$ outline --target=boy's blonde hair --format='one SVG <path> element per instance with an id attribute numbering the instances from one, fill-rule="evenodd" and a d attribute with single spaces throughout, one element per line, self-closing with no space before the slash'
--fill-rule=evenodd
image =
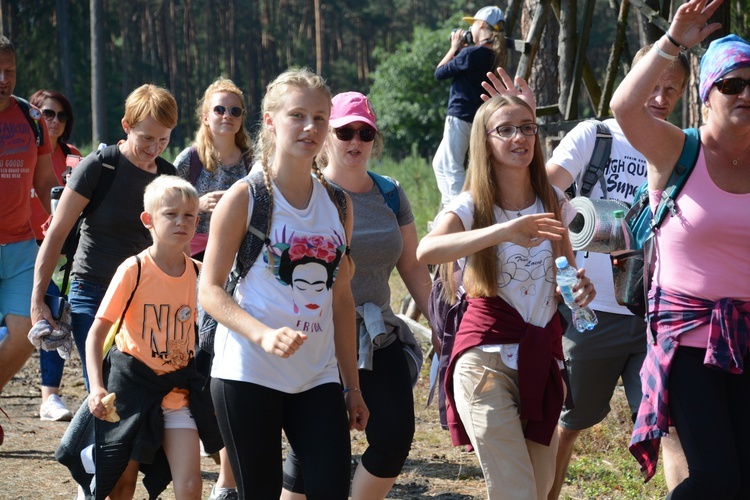
<path id="1" fill-rule="evenodd" d="M 180 194 L 183 201 L 190 202 L 194 202 L 197 210 L 199 203 L 199 195 L 194 186 L 187 181 L 179 177 L 172 175 L 161 175 L 147 185 L 144 194 L 144 211 L 150 214 L 154 213 L 162 206 L 164 198 L 168 195 L 176 193 Z"/>

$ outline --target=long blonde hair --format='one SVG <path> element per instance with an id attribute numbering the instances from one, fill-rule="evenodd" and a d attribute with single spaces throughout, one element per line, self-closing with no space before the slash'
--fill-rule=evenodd
<path id="1" fill-rule="evenodd" d="M 473 121 L 470 139 L 469 158 L 469 165 L 463 190 L 470 192 L 474 207 L 472 229 L 488 227 L 495 223 L 494 211 L 495 201 L 503 191 L 503 187 L 499 185 L 493 172 L 492 157 L 488 143 L 488 135 L 489 121 L 496 111 L 507 106 L 522 106 L 534 116 L 533 111 L 524 101 L 514 96 L 496 96 L 484 103 L 478 110 Z M 463 282 L 468 295 L 472 297 L 493 297 L 497 295 L 497 277 L 498 273 L 496 251 L 493 245 L 477 252 L 466 259 Z M 542 202 L 545 211 L 554 213 L 556 219 L 561 220 L 561 212 L 557 196 L 548 179 L 540 139 L 536 136 L 532 161 L 528 164 L 532 189 Z M 445 298 L 452 303 L 455 301 L 455 284 L 453 280 L 453 262 L 441 268 L 441 276 L 445 285 Z M 561 241 L 552 241 L 553 253 L 555 257 L 563 255 L 563 246 Z"/>
<path id="2" fill-rule="evenodd" d="M 332 96 L 329 88 L 323 78 L 306 68 L 300 69 L 289 69 L 281 74 L 267 86 L 266 93 L 261 104 L 261 110 L 263 117 L 267 113 L 273 115 L 283 104 L 290 87 L 319 91 L 325 95 L 330 105 Z M 272 174 L 270 170 L 270 159 L 275 155 L 276 141 L 275 134 L 265 126 L 261 126 L 256 138 L 255 147 L 256 160 L 261 163 L 266 187 L 269 194 L 269 221 L 273 211 L 274 202 L 273 195 Z M 342 207 L 337 203 L 332 188 L 325 179 L 315 158 L 311 164 L 311 169 L 319 181 L 326 189 L 332 201 L 337 208 L 342 225 L 346 231 L 345 214 Z M 269 222 L 266 234 L 267 242 L 270 235 L 271 224 Z M 269 252 L 269 259 L 273 259 L 272 252 Z"/>
<path id="3" fill-rule="evenodd" d="M 210 105 L 212 95 L 218 93 L 231 93 L 238 97 L 243 112 L 239 129 L 235 135 L 235 143 L 243 153 L 241 159 L 250 158 L 252 154 L 248 135 L 244 127 L 244 118 L 246 110 L 244 96 L 241 90 L 231 80 L 221 77 L 207 87 L 202 98 L 198 102 L 196 113 L 199 125 L 197 130 L 194 144 L 200 160 L 206 170 L 213 173 L 220 161 L 220 155 L 214 144 L 209 126 L 203 123 L 203 117 L 211 112 Z"/>

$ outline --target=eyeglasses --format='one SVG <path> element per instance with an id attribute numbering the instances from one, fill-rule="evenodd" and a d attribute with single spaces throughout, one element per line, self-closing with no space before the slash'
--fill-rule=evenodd
<path id="1" fill-rule="evenodd" d="M 68 121 L 68 114 L 64 111 L 55 112 L 54 110 L 48 109 L 42 109 L 42 114 L 47 121 L 52 121 L 56 116 L 59 122 L 64 123 Z"/>
<path id="2" fill-rule="evenodd" d="M 746 86 L 750 86 L 750 79 L 745 79 L 737 77 L 722 79 L 717 80 L 714 84 L 721 93 L 727 95 L 736 95 L 742 93 Z"/>
<path id="3" fill-rule="evenodd" d="M 228 111 L 232 117 L 237 118 L 243 115 L 244 111 L 241 107 L 233 106 L 228 108 L 222 105 L 218 105 L 213 108 L 214 113 L 219 116 L 224 116 Z"/>
<path id="4" fill-rule="evenodd" d="M 372 142 L 375 138 L 376 134 L 376 130 L 372 128 L 367 127 L 357 130 L 350 128 L 338 128 L 334 129 L 335 134 L 338 139 L 342 141 L 351 141 L 357 134 L 362 142 Z"/>
<path id="5" fill-rule="evenodd" d="M 535 136 L 538 132 L 538 125 L 534 123 L 530 123 L 519 126 L 507 125 L 500 125 L 488 131 L 487 136 L 493 132 L 496 132 L 498 136 L 505 139 L 509 139 L 515 136 L 515 134 L 519 131 L 525 136 Z"/>

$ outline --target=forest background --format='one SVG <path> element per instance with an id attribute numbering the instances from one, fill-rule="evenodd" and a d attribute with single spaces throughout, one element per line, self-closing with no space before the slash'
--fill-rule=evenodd
<path id="1" fill-rule="evenodd" d="M 232 79 L 245 91 L 247 103 L 246 127 L 253 133 L 257 126 L 261 99 L 266 85 L 288 67 L 308 67 L 325 77 L 334 93 L 354 89 L 370 95 L 386 138 L 386 155 L 398 159 L 415 154 L 429 160 L 440 142 L 450 82 L 437 82 L 432 73 L 449 46 L 450 29 L 469 27 L 460 17 L 473 15 L 485 2 L 449 0 L 85 0 L 0 0 L 0 28 L 16 45 L 18 76 L 15 94 L 26 97 L 40 88 L 59 90 L 71 99 L 76 118 L 72 142 L 86 150 L 98 142 L 112 143 L 124 137 L 120 124 L 125 99 L 132 89 L 146 82 L 168 87 L 177 99 L 181 117 L 172 135 L 172 147 L 182 148 L 192 140 L 197 126 L 195 107 L 206 86 L 221 75 Z M 638 47 L 662 35 L 635 7 L 628 10 L 626 39 L 616 39 L 618 15 L 630 0 L 499 0 L 499 7 L 519 20 L 509 21 L 508 41 L 538 41 L 529 79 L 541 106 L 552 105 L 553 112 L 542 120 L 547 123 L 563 121 L 563 114 L 554 112 L 554 104 L 564 105 L 567 83 L 560 78 L 560 68 L 574 63 L 565 55 L 574 52 L 577 41 L 588 35 L 586 54 L 595 79 L 602 81 L 614 44 L 622 51 L 620 61 L 615 61 L 618 82 L 629 67 L 629 62 Z M 725 0 L 723 8 L 724 33 L 733 32 L 746 37 L 750 28 L 750 0 Z M 668 20 L 679 4 L 667 0 L 632 0 L 632 5 L 646 4 Z M 583 90 L 572 114 L 578 118 L 609 114 L 607 108 L 598 114 Z M 538 8 L 550 6 L 543 11 L 548 19 L 541 34 L 532 34 Z M 560 18 L 575 18 L 573 33 L 560 31 Z M 591 9 L 594 21 L 589 34 L 582 29 L 584 14 Z M 508 71 L 513 75 L 520 54 L 512 50 Z"/>

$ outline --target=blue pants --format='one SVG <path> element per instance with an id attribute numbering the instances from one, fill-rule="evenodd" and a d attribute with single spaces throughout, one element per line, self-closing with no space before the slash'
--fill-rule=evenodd
<path id="1" fill-rule="evenodd" d="M 71 307 L 71 317 L 74 340 L 82 361 L 84 382 L 88 392 L 89 384 L 86 366 L 85 344 L 88 333 L 94 321 L 96 313 L 103 299 L 107 289 L 107 286 L 81 280 L 76 280 L 71 283 L 69 295 L 69 299 Z"/>
<path id="2" fill-rule="evenodd" d="M 65 360 L 60 356 L 56 350 L 48 351 L 44 349 L 40 349 L 40 356 L 39 360 L 40 364 L 41 382 L 41 386 L 59 388 L 62 378 Z M 60 292 L 58 286 L 51 280 L 46 293 L 52 295 L 59 296 Z"/>

